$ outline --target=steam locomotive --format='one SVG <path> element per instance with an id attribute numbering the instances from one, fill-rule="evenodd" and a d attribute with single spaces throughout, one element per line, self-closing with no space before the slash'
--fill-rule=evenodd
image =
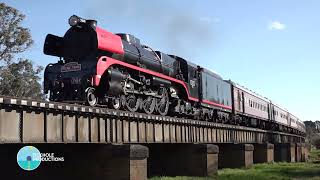
<path id="1" fill-rule="evenodd" d="M 48 34 L 45 39 L 44 48 L 44 54 L 60 57 L 59 61 L 46 67 L 44 75 L 44 92 L 49 95 L 49 101 L 80 103 L 85 103 L 91 106 L 106 105 L 110 108 L 126 110 L 133 112 L 141 111 L 150 114 L 155 114 L 186 117 L 209 121 L 255 127 L 263 129 L 269 129 L 299 134 L 305 134 L 305 126 L 300 120 L 289 112 L 265 98 L 229 80 L 223 80 L 218 74 L 175 55 L 171 55 L 155 50 L 141 43 L 139 39 L 130 34 L 114 34 L 97 26 L 97 21 L 84 19 L 74 15 L 69 18 L 70 28 L 63 37 Z"/>

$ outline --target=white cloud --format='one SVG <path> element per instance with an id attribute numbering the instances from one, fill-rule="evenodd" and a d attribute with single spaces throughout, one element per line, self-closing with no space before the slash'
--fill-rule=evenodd
<path id="1" fill-rule="evenodd" d="M 213 18 L 208 16 L 203 16 L 202 18 L 201 16 L 199 20 L 208 24 L 215 23 L 219 23 L 221 21 L 220 18 L 214 17 Z"/>
<path id="2" fill-rule="evenodd" d="M 282 30 L 286 29 L 286 25 L 278 21 L 273 21 L 269 23 L 268 28 L 270 30 Z"/>
<path id="3" fill-rule="evenodd" d="M 217 23 L 221 22 L 221 19 L 216 17 L 214 19 L 213 17 L 213 22 Z"/>

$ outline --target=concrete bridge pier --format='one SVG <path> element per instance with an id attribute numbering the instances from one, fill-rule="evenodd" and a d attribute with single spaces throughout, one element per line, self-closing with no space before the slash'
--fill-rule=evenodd
<path id="1" fill-rule="evenodd" d="M 287 162 L 295 162 L 295 155 L 296 147 L 294 143 L 278 143 L 274 144 L 274 158 L 276 162 L 286 161 Z"/>
<path id="2" fill-rule="evenodd" d="M 254 150 L 253 154 L 254 154 L 253 162 L 256 163 L 269 163 L 274 161 L 274 145 L 269 143 L 265 143 L 263 144 L 254 144 Z"/>
<path id="3" fill-rule="evenodd" d="M 157 176 L 210 176 L 215 177 L 217 176 L 218 162 L 218 156 L 219 150 L 218 146 L 210 144 L 148 144 L 150 155 L 148 159 L 148 177 Z"/>
<path id="4" fill-rule="evenodd" d="M 73 179 L 101 179 L 124 180 L 147 180 L 147 166 L 148 148 L 142 145 L 128 144 L 124 145 L 104 144 L 63 144 L 56 148 L 53 146 L 51 152 L 60 152 L 59 154 L 63 155 L 65 160 L 58 169 L 55 167 L 56 163 L 45 163 L 55 168 L 47 167 L 43 169 L 50 174 L 50 178 L 56 177 L 61 177 Z M 45 148 L 42 152 L 50 152 L 50 148 Z M 47 144 L 43 144 L 44 147 Z"/>
<path id="5" fill-rule="evenodd" d="M 295 148 L 295 158 L 296 162 L 301 162 L 302 160 L 302 144 L 300 143 L 296 143 Z"/>
<path id="6" fill-rule="evenodd" d="M 0 164 L 1 172 L 3 177 L 11 177 L 14 179 L 58 179 L 62 177 L 65 179 L 101 179 L 124 180 L 147 180 L 147 166 L 148 148 L 141 145 L 125 145 L 89 144 L 83 143 L 85 144 L 2 144 L 0 150 L 0 154 L 6 154 L 1 158 L 5 163 Z M 37 169 L 31 171 L 27 171 L 20 168 L 17 163 L 17 153 L 22 147 L 30 145 L 39 149 L 40 153 L 54 153 L 54 156 L 59 158 L 63 157 L 64 161 L 42 161 Z"/>
<path id="7" fill-rule="evenodd" d="M 308 158 L 308 151 L 307 147 L 305 143 L 301 143 L 301 153 L 302 155 L 301 160 L 302 162 L 306 162 Z"/>
<path id="8" fill-rule="evenodd" d="M 105 179 L 116 179 L 123 180 L 121 179 L 136 180 L 147 180 L 147 159 L 149 155 L 149 152 L 147 147 L 146 146 L 138 145 L 134 145 L 130 144 L 132 145 L 113 145 L 112 150 L 112 156 L 111 160 L 108 164 L 108 168 L 106 170 L 109 172 Z M 106 161 L 108 161 L 107 158 Z"/>
<path id="9" fill-rule="evenodd" d="M 219 168 L 236 168 L 243 167 L 247 168 L 253 165 L 253 156 L 254 146 L 250 144 L 219 144 Z"/>

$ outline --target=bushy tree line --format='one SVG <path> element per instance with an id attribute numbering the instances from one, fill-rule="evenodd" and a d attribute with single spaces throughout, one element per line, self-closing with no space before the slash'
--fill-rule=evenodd
<path id="1" fill-rule="evenodd" d="M 320 133 L 318 129 L 316 127 L 316 122 L 308 121 L 303 122 L 305 123 L 306 129 L 306 139 L 307 143 L 311 144 L 312 145 L 318 149 L 320 149 Z"/>
<path id="2" fill-rule="evenodd" d="M 44 67 L 39 66 L 35 66 L 31 60 L 27 59 L 20 58 L 16 58 L 16 55 L 25 51 L 33 44 L 33 41 L 29 29 L 22 26 L 22 23 L 26 15 L 21 14 L 18 10 L 5 4 L 6 3 L 0 3 L 0 95 L 34 98 L 42 98 L 41 87 L 41 83 L 39 82 L 41 79 L 40 74 Z"/>

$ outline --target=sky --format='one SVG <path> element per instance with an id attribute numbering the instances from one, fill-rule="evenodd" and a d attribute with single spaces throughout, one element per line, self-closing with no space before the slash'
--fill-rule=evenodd
<path id="1" fill-rule="evenodd" d="M 143 0 L 92 0 L 88 1 L 82 0 L 65 0 L 45 1 L 41 0 L 15 1 L 4 0 L 6 4 L 16 8 L 27 17 L 22 25 L 30 29 L 34 43 L 30 49 L 19 56 L 30 59 L 38 65 L 45 66 L 49 63 L 55 63 L 59 58 L 43 54 L 43 43 L 47 33 L 63 36 L 69 26 L 67 21 L 70 16 L 75 14 L 86 19 L 96 19 L 99 26 L 115 33 L 122 32 L 133 34 L 145 44 L 155 49 L 182 57 L 218 73 L 225 79 L 230 79 L 270 99 L 288 110 L 303 120 L 320 120 L 318 106 L 320 99 L 320 18 L 320 1 L 314 0 L 219 0 L 199 0 L 195 1 L 187 0 L 174 1 L 170 0 L 153 1 Z"/>

